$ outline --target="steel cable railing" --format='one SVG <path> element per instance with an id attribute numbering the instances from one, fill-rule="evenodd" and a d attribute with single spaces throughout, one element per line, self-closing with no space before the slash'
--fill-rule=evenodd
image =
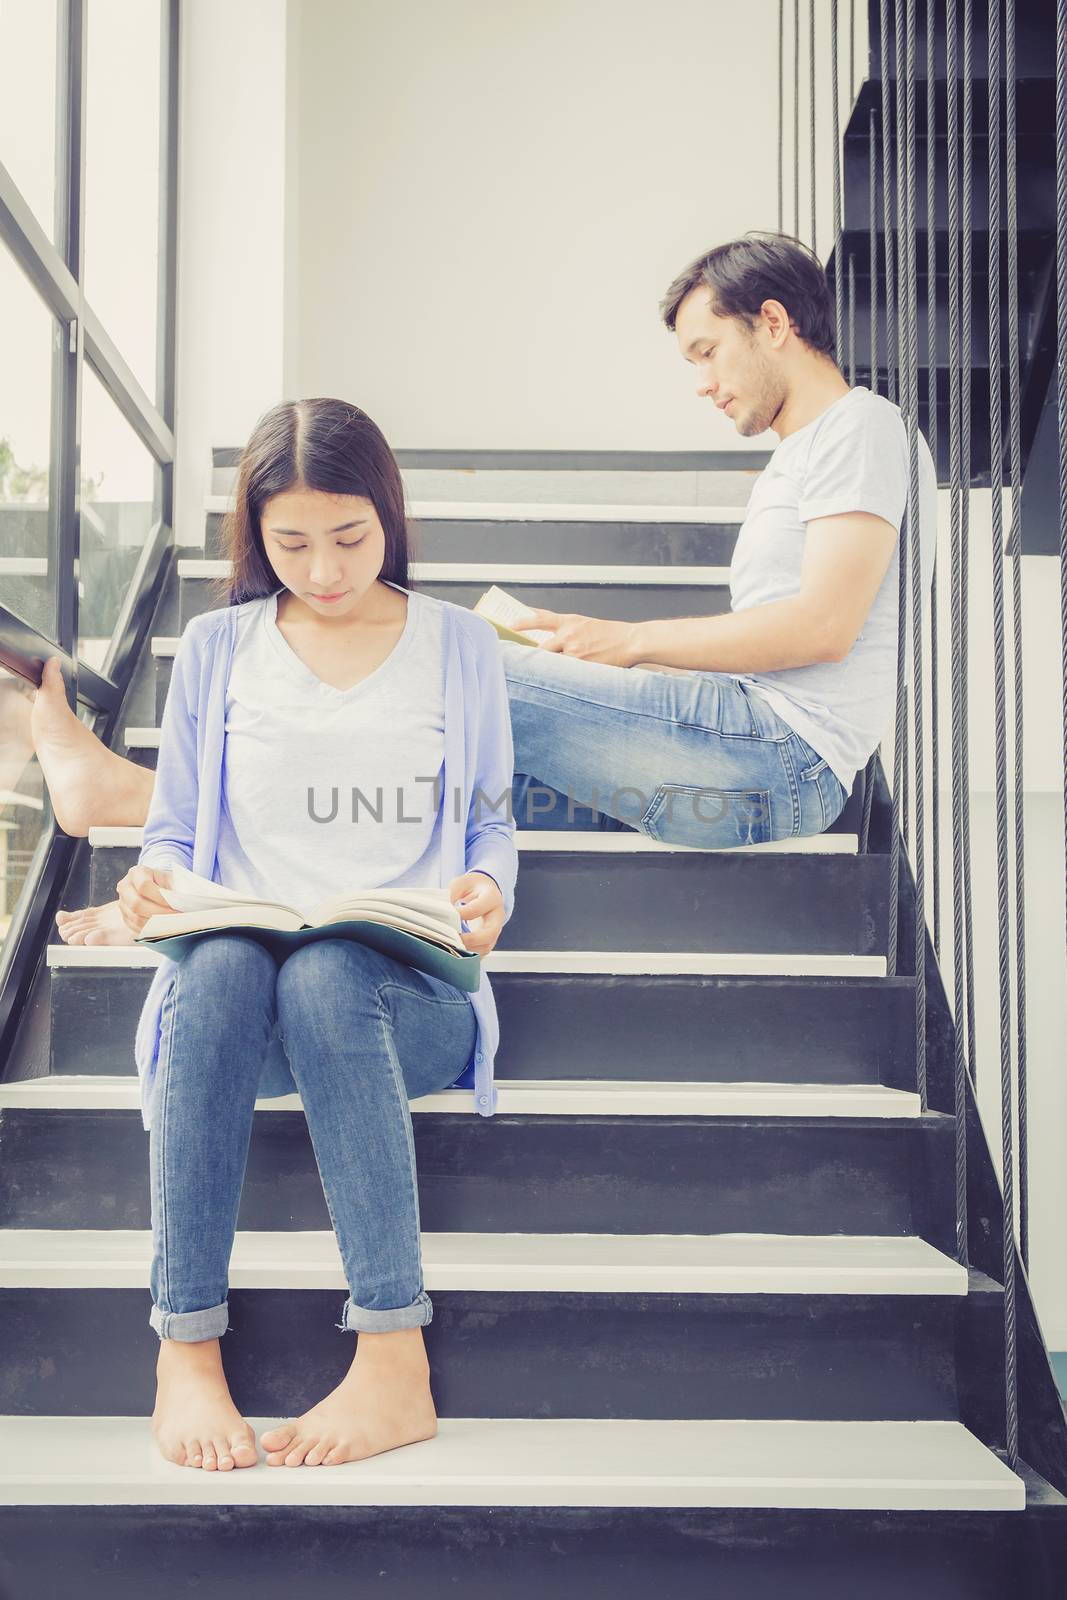
<path id="1" fill-rule="evenodd" d="M 987 374 L 992 608 L 993 749 L 1000 1072 L 1005 1458 L 1016 1469 L 1019 1457 L 1016 1242 L 1024 1272 L 1029 1267 L 1022 558 L 1022 433 L 1016 38 L 1017 0 L 988 0 L 977 20 L 973 0 L 929 0 L 920 28 L 917 0 L 878 0 L 880 98 L 866 113 L 869 276 L 867 348 L 857 337 L 856 227 L 843 208 L 850 169 L 841 148 L 839 0 L 830 0 L 834 325 L 838 362 L 853 387 L 867 366 L 872 393 L 881 392 L 880 323 L 885 329 L 885 391 L 901 411 L 907 429 L 908 496 L 898 547 L 898 649 L 893 763 L 887 972 L 895 974 L 902 868 L 913 869 L 916 1074 L 922 1107 L 927 1109 L 926 965 L 929 936 L 935 960 L 942 959 L 941 757 L 951 789 L 953 1084 L 957 1260 L 968 1266 L 968 1092 L 977 1086 L 974 884 L 970 818 L 970 556 L 972 482 L 985 483 L 986 408 L 978 409 L 981 373 Z M 1067 837 L 1067 0 L 1056 0 L 1056 223 L 1055 262 L 1064 813 Z M 935 462 L 947 456 L 947 489 L 951 737 L 943 750 L 939 682 L 938 549 L 924 574 L 920 537 L 920 388 L 924 393 L 927 441 Z M 975 83 L 987 97 L 987 127 L 978 131 L 987 152 L 988 210 L 982 218 L 975 192 Z M 919 144 L 925 147 L 925 383 L 919 350 Z M 815 0 L 809 18 L 812 245 L 816 244 Z M 1013 788 L 1009 797 L 1009 718 L 1004 557 L 1011 558 Z M 976 271 L 986 268 L 988 359 L 982 366 L 972 300 Z M 868 849 L 877 750 L 864 785 L 860 848 Z M 794 10 L 794 131 L 798 128 L 800 0 Z M 932 935 L 927 926 L 927 832 L 932 842 Z M 975 61 L 975 22 L 986 27 L 986 62 Z M 853 92 L 854 0 L 849 13 L 849 87 Z M 941 286 L 947 299 L 947 347 L 938 322 Z M 925 126 L 916 126 L 919 81 L 925 84 Z M 986 228 L 986 262 L 976 260 L 975 243 Z M 930 583 L 929 646 L 922 605 Z M 794 173 L 795 219 L 799 226 L 799 181 Z M 944 23 L 944 78 L 937 58 Z M 1005 486 L 1011 515 L 1005 541 Z M 932 784 L 927 795 L 927 735 Z M 779 214 L 785 180 L 779 172 Z"/>
<path id="2" fill-rule="evenodd" d="M 923 618 L 919 512 L 918 417 L 918 344 L 916 214 L 916 126 L 915 101 L 916 49 L 915 0 L 906 0 L 905 102 L 906 124 L 906 199 L 904 235 L 907 316 L 905 322 L 906 417 L 909 452 L 909 478 L 907 512 L 909 549 L 902 550 L 901 571 L 911 579 L 912 659 L 912 701 L 915 791 L 914 824 L 915 942 L 915 1046 L 918 1087 L 922 1111 L 928 1110 L 926 1058 L 925 778 L 924 767 L 924 699 L 922 633 Z"/>
<path id="3" fill-rule="evenodd" d="M 1062 755 L 1064 778 L 1064 832 L 1067 839 L 1067 0 L 1056 0 L 1055 129 L 1056 199 L 1056 323 L 1058 490 L 1062 684 Z"/>
<path id="4" fill-rule="evenodd" d="M 963 767 L 959 757 L 959 727 L 962 720 L 963 647 L 961 605 L 962 525 L 962 444 L 961 282 L 957 93 L 956 0 L 946 0 L 947 91 L 946 102 L 946 161 L 948 244 L 949 506 L 950 518 L 950 662 L 952 733 L 950 743 L 953 818 L 962 816 Z M 962 829 L 953 827 L 953 933 L 954 1097 L 957 1225 L 957 1259 L 965 1266 L 969 1258 L 967 1199 L 966 1083 L 968 1071 L 965 1030 L 959 1022 L 966 1011 L 963 902 L 964 855 Z"/>
<path id="5" fill-rule="evenodd" d="M 936 206 L 937 182 L 937 97 L 934 91 L 934 65 L 936 57 L 936 6 L 927 0 L 926 65 L 926 155 L 927 296 L 926 303 L 927 337 L 927 440 L 935 464 L 939 453 L 938 420 L 939 389 L 938 372 L 938 307 L 937 292 L 938 270 L 938 236 Z M 938 552 L 935 544 L 931 584 L 930 658 L 932 785 L 931 789 L 933 873 L 933 948 L 939 961 L 941 952 L 940 935 L 941 920 L 940 739 Z"/>
<path id="6" fill-rule="evenodd" d="M 1001 493 L 1002 451 L 1000 265 L 1000 0 L 989 0 L 987 17 L 988 108 L 988 278 L 990 469 L 992 549 L 997 926 L 999 991 L 1002 1183 L 1005 1215 L 1003 1234 L 1004 1325 L 1006 1386 L 1006 1445 L 1009 1462 L 1014 1466 L 1018 1456 L 1018 1423 L 1015 1373 L 1016 1361 L 1015 1247 L 1014 1234 L 1015 1205 L 1011 1041 L 1011 993 L 1008 864 L 1006 699 L 1003 549 L 1003 513 Z"/>
<path id="7" fill-rule="evenodd" d="M 1021 492 L 1021 422 L 1019 322 L 1013 314 L 1006 318 L 1008 355 L 1011 510 L 1010 544 L 1012 585 L 1015 746 L 1015 907 L 1016 929 L 1018 1150 L 1020 1219 L 1019 1226 L 1020 1248 L 1024 1269 L 1029 1270 L 1026 1002 L 1024 748 L 1023 656 L 1022 651 Z M 1005 0 L 1005 125 L 1006 224 L 1008 272 L 1007 301 L 1009 308 L 1019 305 L 1016 105 L 1015 0 Z"/>
<path id="8" fill-rule="evenodd" d="M 973 75 L 972 42 L 973 27 L 972 0 L 963 0 L 962 39 L 961 229 L 961 342 L 960 399 L 961 462 L 960 537 L 960 720 L 952 726 L 954 743 L 961 766 L 960 812 L 956 814 L 961 831 L 964 868 L 962 876 L 963 914 L 963 957 L 966 973 L 964 1023 L 967 1034 L 967 1061 L 976 1086 L 978 1077 L 974 1009 L 972 873 L 973 865 L 970 835 L 969 677 L 969 581 L 972 387 L 971 378 L 973 355 L 972 314 Z"/>

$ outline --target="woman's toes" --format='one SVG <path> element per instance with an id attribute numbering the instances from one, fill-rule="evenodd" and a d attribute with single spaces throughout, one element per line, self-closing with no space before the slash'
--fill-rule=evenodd
<path id="1" fill-rule="evenodd" d="M 280 1459 L 277 1461 L 271 1461 L 270 1464 L 280 1464 L 280 1460 L 296 1438 L 296 1430 L 286 1424 L 264 1432 L 261 1436 L 261 1442 L 268 1453 L 268 1460 L 273 1456 Z"/>
<path id="2" fill-rule="evenodd" d="M 285 1465 L 293 1467 L 301 1465 L 309 1448 L 309 1442 L 305 1440 L 297 1440 L 290 1448 L 285 1456 Z"/>
<path id="3" fill-rule="evenodd" d="M 321 1464 L 324 1456 L 328 1453 L 330 1446 L 327 1441 L 319 1441 L 311 1447 L 304 1460 L 304 1465 L 313 1466 Z"/>
<path id="4" fill-rule="evenodd" d="M 185 1458 L 185 1465 L 198 1467 L 202 1466 L 202 1453 L 199 1440 L 191 1440 L 186 1443 L 185 1449 L 186 1453 Z"/>
<path id="5" fill-rule="evenodd" d="M 229 1441 L 235 1465 L 240 1466 L 254 1465 L 258 1460 L 258 1452 L 254 1443 L 249 1442 L 246 1437 L 235 1436 Z"/>
<path id="6" fill-rule="evenodd" d="M 231 1449 L 228 1441 L 224 1439 L 215 1439 L 214 1444 L 218 1470 L 232 1470 L 235 1464 Z"/>

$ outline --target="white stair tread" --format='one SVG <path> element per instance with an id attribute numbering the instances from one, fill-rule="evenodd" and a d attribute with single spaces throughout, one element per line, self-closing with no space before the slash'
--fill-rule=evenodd
<path id="1" fill-rule="evenodd" d="M 740 524 L 747 513 L 744 505 L 714 505 L 575 503 L 425 500 L 410 502 L 406 511 L 412 519 L 464 521 L 623 522 L 694 525 Z M 207 495 L 204 502 L 204 511 L 209 514 L 223 513 L 233 507 L 233 497 L 228 495 Z"/>
<path id="2" fill-rule="evenodd" d="M 729 583 L 730 567 L 720 565 L 679 565 L 667 566 L 603 563 L 570 565 L 463 561 L 449 562 L 412 561 L 409 566 L 411 581 L 497 584 L 502 585 L 541 585 L 555 588 L 576 585 L 653 586 L 669 587 L 690 586 L 723 586 Z M 231 563 L 221 558 L 182 557 L 177 562 L 177 578 L 213 578 L 228 576 Z"/>
<path id="3" fill-rule="evenodd" d="M 920 1115 L 921 1103 L 917 1093 L 875 1084 L 840 1085 L 769 1082 L 671 1082 L 596 1080 L 497 1080 L 498 1115 L 643 1116 L 912 1118 Z M 135 1076 L 57 1074 L 0 1084 L 0 1109 L 135 1109 L 139 1104 L 139 1082 Z M 410 1101 L 415 1113 L 453 1113 L 474 1108 L 472 1088 L 449 1088 Z M 303 1105 L 297 1093 L 256 1100 L 257 1110 L 301 1110 Z"/>
<path id="4" fill-rule="evenodd" d="M 944 1421 L 868 1422 L 526 1419 L 442 1419 L 435 1438 L 336 1467 L 268 1467 L 262 1446 L 256 1467 L 207 1472 L 165 1460 L 145 1417 L 0 1417 L 0 1504 L 310 1504 L 847 1508 L 874 1510 L 1024 1510 L 1026 1485 L 961 1424 Z M 282 1417 L 247 1417 L 258 1439 Z"/>
<path id="5" fill-rule="evenodd" d="M 918 1237 L 768 1234 L 652 1235 L 425 1232 L 422 1236 L 423 1268 L 427 1290 L 674 1293 L 966 1295 L 968 1270 Z M 0 1288 L 148 1287 L 153 1248 L 151 1230 L 0 1229 Z M 347 1289 L 338 1247 L 333 1231 L 236 1232 L 228 1272 L 230 1288 Z"/>
<path id="6" fill-rule="evenodd" d="M 706 855 L 712 853 L 700 847 L 661 842 L 639 832 L 593 832 L 520 828 L 516 830 L 515 841 L 519 852 L 561 852 L 569 854 L 642 855 L 666 852 Z M 733 852 L 857 854 L 859 837 L 854 833 L 825 832 L 819 834 L 749 845 L 725 847 L 713 853 Z M 92 827 L 87 836 L 91 848 L 140 848 L 143 842 L 143 827 Z M 127 728 L 127 733 L 146 731 Z"/>
<path id="7" fill-rule="evenodd" d="M 717 952 L 565 951 L 493 951 L 482 959 L 484 969 L 490 972 L 550 973 L 620 975 L 740 975 L 885 977 L 886 956 L 842 953 Z M 61 942 L 46 946 L 48 968 L 154 968 L 163 957 L 150 947 L 136 944 L 113 946 L 67 945 Z"/>

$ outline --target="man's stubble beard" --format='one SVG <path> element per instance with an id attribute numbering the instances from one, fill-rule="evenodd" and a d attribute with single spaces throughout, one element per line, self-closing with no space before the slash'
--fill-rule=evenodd
<path id="1" fill-rule="evenodd" d="M 742 436 L 755 436 L 769 429 L 787 399 L 787 391 L 771 363 L 757 353 L 754 354 L 748 387 L 753 395 L 751 409 L 736 424 L 738 433 Z"/>

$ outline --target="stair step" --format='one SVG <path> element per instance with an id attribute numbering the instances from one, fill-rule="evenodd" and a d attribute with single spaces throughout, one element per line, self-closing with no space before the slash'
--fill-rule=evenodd
<path id="1" fill-rule="evenodd" d="M 917 1237 L 769 1235 L 765 1234 L 649 1235 L 426 1232 L 421 1237 L 426 1290 L 580 1292 L 652 1294 L 869 1294 L 966 1296 L 968 1270 Z M 141 1288 L 147 1285 L 153 1249 L 149 1230 L 0 1229 L 0 1288 Z M 347 1289 L 336 1238 L 332 1231 L 280 1232 L 236 1232 L 230 1261 L 229 1288 Z"/>
<path id="2" fill-rule="evenodd" d="M 536 584 L 542 586 L 586 584 L 612 586 L 719 586 L 729 584 L 730 568 L 718 565 L 686 565 L 670 566 L 586 564 L 570 566 L 564 569 L 537 563 L 457 562 L 411 562 L 409 572 L 413 582 L 466 583 L 507 587 Z M 178 579 L 224 578 L 230 575 L 231 563 L 224 559 L 183 557 L 176 562 Z"/>
<path id="3" fill-rule="evenodd" d="M 694 505 L 570 503 L 566 504 L 491 502 L 439 501 L 415 501 L 407 507 L 410 520 L 489 521 L 550 521 L 665 523 L 698 525 L 740 524 L 745 518 L 744 505 Z M 232 495 L 205 496 L 204 509 L 207 514 L 225 513 L 233 507 Z"/>
<path id="4" fill-rule="evenodd" d="M 757 1082 L 692 1084 L 610 1081 L 498 1079 L 498 1114 L 532 1116 L 609 1116 L 914 1118 L 922 1115 L 918 1094 L 873 1084 L 840 1085 Z M 57 1074 L 0 1084 L 0 1111 L 17 1109 L 96 1110 L 135 1110 L 138 1106 L 139 1082 L 132 1076 Z M 474 1089 L 451 1088 L 410 1101 L 413 1113 L 450 1114 L 474 1109 Z M 299 1094 L 256 1100 L 257 1111 L 302 1111 Z"/>
<path id="5" fill-rule="evenodd" d="M 832 953 L 798 954 L 771 952 L 681 952 L 522 950 L 493 951 L 481 959 L 488 972 L 635 975 L 732 975 L 877 977 L 886 975 L 887 961 L 885 955 L 859 955 Z M 113 969 L 155 968 L 162 957 L 149 947 L 135 944 L 116 946 L 89 946 L 58 943 L 46 946 L 48 968 Z"/>
<path id="6" fill-rule="evenodd" d="M 707 1507 L 777 1507 L 882 1510 L 1025 1510 L 1025 1483 L 958 1422 L 684 1421 L 442 1418 L 436 1438 L 341 1466 L 306 1470 L 255 1468 L 206 1473 L 165 1460 L 144 1417 L 36 1417 L 0 1416 L 0 1505 L 234 1504 Z M 247 1417 L 258 1437 L 283 1418 Z"/>
<path id="7" fill-rule="evenodd" d="M 563 853 L 618 856 L 655 855 L 663 852 L 708 855 L 701 847 L 657 841 L 637 832 L 592 832 L 519 828 L 516 832 L 516 846 L 520 852 L 558 851 Z M 724 847 L 715 854 L 737 851 L 788 854 L 855 854 L 858 850 L 858 835 L 851 833 L 825 833 L 750 845 Z M 89 829 L 88 842 L 93 849 L 135 848 L 139 851 L 143 842 L 143 827 L 95 827 Z M 154 731 L 128 728 L 127 733 Z"/>

